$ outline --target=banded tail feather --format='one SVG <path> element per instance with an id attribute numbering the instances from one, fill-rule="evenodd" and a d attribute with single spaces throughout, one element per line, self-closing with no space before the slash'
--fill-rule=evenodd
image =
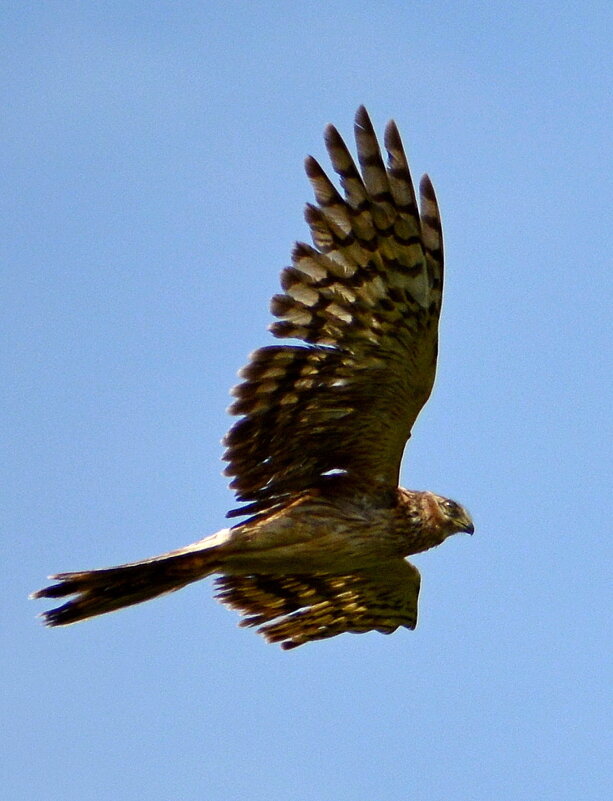
<path id="1" fill-rule="evenodd" d="M 218 568 L 218 559 L 214 549 L 193 550 L 193 545 L 189 547 L 153 558 L 109 568 L 56 574 L 49 578 L 59 582 L 32 593 L 31 598 L 61 598 L 75 596 L 65 604 L 41 614 L 44 623 L 51 627 L 67 625 L 143 602 L 180 589 L 188 584 L 206 577 Z"/>

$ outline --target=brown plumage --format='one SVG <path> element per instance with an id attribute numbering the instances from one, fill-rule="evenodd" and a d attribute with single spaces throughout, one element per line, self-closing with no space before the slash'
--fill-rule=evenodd
<path id="1" fill-rule="evenodd" d="M 401 458 L 415 419 L 429 396 L 434 382 L 443 280 L 443 257 L 440 219 L 433 188 L 427 176 L 421 178 L 419 210 L 396 124 L 389 122 L 384 139 L 389 158 L 385 168 L 370 119 L 362 106 L 356 114 L 355 132 L 360 172 L 335 127 L 327 126 L 324 140 L 345 194 L 343 198 L 314 159 L 308 156 L 305 167 L 318 203 L 305 208 L 315 247 L 297 243 L 290 266 L 281 273 L 283 293 L 272 297 L 273 335 L 305 342 L 256 349 L 243 371 L 230 412 L 241 417 L 226 435 L 226 470 L 241 506 L 227 516 L 250 515 L 249 519 L 192 545 L 155 558 L 113 568 L 55 575 L 58 583 L 34 593 L 34 598 L 76 596 L 64 605 L 43 615 L 48 626 L 64 625 L 152 598 L 217 572 L 217 599 L 246 615 L 241 625 L 256 626 L 267 639 L 288 648 L 345 632 L 390 631 L 416 625 L 420 576 L 405 557 L 434 547 L 455 532 L 474 530 L 469 514 L 456 503 L 427 492 L 410 491 L 397 487 Z"/>

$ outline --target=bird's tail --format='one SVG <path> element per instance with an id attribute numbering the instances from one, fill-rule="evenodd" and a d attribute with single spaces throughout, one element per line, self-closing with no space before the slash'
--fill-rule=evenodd
<path id="1" fill-rule="evenodd" d="M 216 571 L 220 565 L 215 548 L 189 546 L 183 549 L 149 559 L 105 569 L 57 574 L 50 577 L 58 582 L 32 594 L 31 598 L 61 598 L 72 595 L 77 596 L 59 607 L 41 614 L 45 624 L 53 627 L 66 625 L 148 600 L 179 589 Z"/>

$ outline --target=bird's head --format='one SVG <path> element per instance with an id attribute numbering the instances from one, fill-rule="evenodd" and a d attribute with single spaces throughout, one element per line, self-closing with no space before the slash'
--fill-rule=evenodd
<path id="1" fill-rule="evenodd" d="M 456 533 L 467 533 L 472 535 L 474 532 L 474 525 L 471 517 L 467 510 L 457 502 L 428 492 L 432 517 L 435 520 L 444 539 Z"/>

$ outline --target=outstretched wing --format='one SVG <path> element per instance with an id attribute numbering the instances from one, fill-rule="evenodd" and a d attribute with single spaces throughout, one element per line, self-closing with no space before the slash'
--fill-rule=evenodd
<path id="1" fill-rule="evenodd" d="M 377 568 L 350 575 L 278 576 L 224 576 L 216 580 L 217 599 L 247 616 L 241 623 L 242 626 L 258 626 L 258 632 L 270 642 L 278 642 L 286 650 L 308 642 L 331 637 L 346 632 L 361 633 L 373 630 L 388 634 L 403 626 L 413 630 L 416 625 L 420 575 L 417 569 L 407 561 L 399 559 L 383 563 Z"/>
<path id="2" fill-rule="evenodd" d="M 362 106 L 356 114 L 355 133 L 361 174 L 336 129 L 328 125 L 324 137 L 334 170 L 340 175 L 344 199 L 312 156 L 306 159 L 306 169 L 318 204 L 305 207 L 314 247 L 299 242 L 294 249 L 291 265 L 280 274 L 284 293 L 272 297 L 272 313 L 281 319 L 270 326 L 275 337 L 301 339 L 308 345 L 270 346 L 255 351 L 240 376 L 245 380 L 232 391 L 236 399 L 229 411 L 242 417 L 226 435 L 226 472 L 239 501 L 251 502 L 229 515 L 264 512 L 302 490 L 317 485 L 323 475 L 340 470 L 365 487 L 380 483 L 397 486 L 401 457 L 415 419 L 432 390 L 436 365 L 438 317 L 440 312 L 443 272 L 441 224 L 433 188 L 426 175 L 421 181 L 420 216 L 400 136 L 393 121 L 385 130 L 385 145 L 389 157 L 386 169 L 369 116 Z"/>

